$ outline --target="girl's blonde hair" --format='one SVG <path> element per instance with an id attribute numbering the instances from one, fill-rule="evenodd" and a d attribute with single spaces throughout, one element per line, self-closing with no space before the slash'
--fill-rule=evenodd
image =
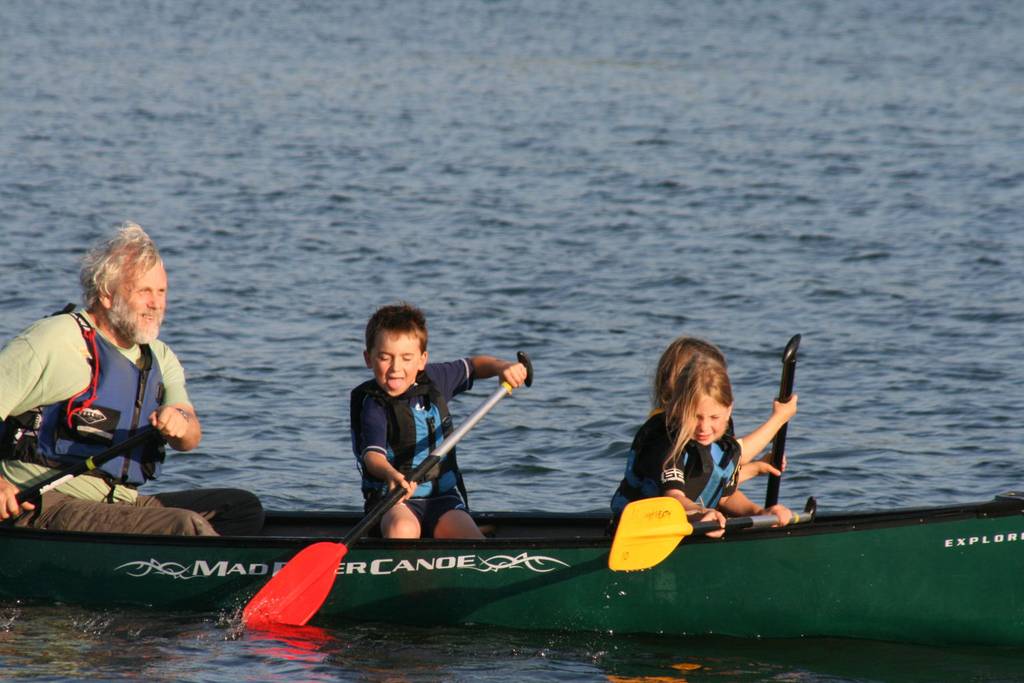
<path id="1" fill-rule="evenodd" d="M 675 383 L 692 359 L 699 356 L 707 358 L 720 364 L 723 368 L 727 367 L 726 359 L 718 347 L 710 342 L 696 337 L 680 336 L 671 342 L 660 357 L 653 380 L 652 405 L 653 410 L 665 409 L 672 397 Z"/>
<path id="2" fill-rule="evenodd" d="M 675 435 L 673 445 L 665 461 L 666 465 L 677 466 L 680 457 L 695 431 L 697 407 L 701 399 L 706 396 L 727 407 L 733 405 L 733 397 L 731 385 L 725 365 L 710 357 L 694 355 L 675 379 L 671 397 L 665 406 L 665 420 L 668 433 Z"/>

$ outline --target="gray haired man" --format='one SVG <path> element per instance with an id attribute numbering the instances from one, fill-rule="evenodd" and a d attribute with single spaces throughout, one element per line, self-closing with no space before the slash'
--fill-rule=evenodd
<path id="1" fill-rule="evenodd" d="M 203 535 L 259 533 L 264 513 L 257 497 L 239 489 L 212 489 L 141 495 L 136 488 L 158 476 L 163 459 L 163 441 L 179 452 L 195 449 L 203 436 L 200 421 L 187 393 L 184 370 L 172 350 L 158 338 L 166 307 L 167 277 L 161 257 L 151 238 L 135 223 L 124 223 L 113 237 L 95 246 L 84 258 L 80 277 L 85 309 L 70 309 L 35 322 L 0 351 L 0 521 L 13 517 L 15 525 L 51 529 L 126 533 Z M 122 453 L 85 475 L 76 477 L 32 503 L 17 504 L 17 491 L 51 477 L 57 472 L 107 450 L 147 427 L 161 435 Z"/>

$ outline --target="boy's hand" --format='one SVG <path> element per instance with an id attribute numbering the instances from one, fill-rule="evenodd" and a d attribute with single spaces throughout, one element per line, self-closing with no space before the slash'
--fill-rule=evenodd
<path id="1" fill-rule="evenodd" d="M 410 482 L 396 470 L 392 470 L 393 476 L 390 472 L 387 482 L 389 492 L 397 488 L 402 488 L 406 491 L 399 502 L 403 502 L 412 496 L 417 486 L 416 482 Z"/>
<path id="2" fill-rule="evenodd" d="M 777 400 L 773 400 L 773 416 L 777 417 L 782 419 L 784 423 L 789 421 L 797 412 L 798 395 L 794 393 L 787 402 L 781 402 Z"/>
<path id="3" fill-rule="evenodd" d="M 511 387 L 516 388 L 520 386 L 526 381 L 527 375 L 527 369 L 522 363 L 516 362 L 515 363 L 509 362 L 503 367 L 499 373 L 499 381 L 508 383 Z"/>
<path id="4" fill-rule="evenodd" d="M 405 493 L 400 502 L 409 498 L 416 489 L 416 484 L 407 480 L 404 476 L 387 461 L 385 454 L 377 450 L 367 450 L 363 456 L 365 469 L 372 477 L 385 482 L 389 493 L 398 488 L 404 489 Z"/>

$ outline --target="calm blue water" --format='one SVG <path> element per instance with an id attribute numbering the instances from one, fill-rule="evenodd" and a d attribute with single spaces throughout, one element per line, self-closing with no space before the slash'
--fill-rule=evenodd
<path id="1" fill-rule="evenodd" d="M 977 500 L 1021 485 L 1024 397 L 1024 169 L 1024 5 L 1013 2 L 457 2 L 14 2 L 0 8 L 0 341 L 76 297 L 77 261 L 86 245 L 126 217 L 138 221 L 159 241 L 171 275 L 171 304 L 163 335 L 183 359 L 206 435 L 200 451 L 173 459 L 158 489 L 226 483 L 252 488 L 274 509 L 358 508 L 356 473 L 347 448 L 347 393 L 367 376 L 361 357 L 362 325 L 376 306 L 403 298 L 421 305 L 430 317 L 432 358 L 530 351 L 538 374 L 535 386 L 502 403 L 466 440 L 460 458 L 478 510 L 604 510 L 621 473 L 623 453 L 647 408 L 650 375 L 659 352 L 678 333 L 706 336 L 720 344 L 729 358 L 740 431 L 767 417 L 779 380 L 781 351 L 791 334 L 803 334 L 797 377 L 801 411 L 790 427 L 782 501 L 797 508 L 812 494 L 826 511 Z M 941 650 L 868 643 L 672 640 L 461 629 L 395 632 L 371 626 L 296 636 L 293 643 L 259 641 L 220 615 L 95 614 L 69 608 L 0 607 L 0 677 L 29 679 L 270 680 L 741 680 L 755 681 L 1020 680 L 1024 653 Z M 483 383 L 455 406 L 465 416 L 494 390 Z"/>

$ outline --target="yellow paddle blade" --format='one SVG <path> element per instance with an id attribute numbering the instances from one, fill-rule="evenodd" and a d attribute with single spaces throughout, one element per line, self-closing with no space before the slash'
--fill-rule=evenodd
<path id="1" fill-rule="evenodd" d="M 654 566 L 669 556 L 682 539 L 691 533 L 693 529 L 687 518 L 684 507 L 677 499 L 667 496 L 639 500 L 628 504 L 622 514 L 613 540 L 609 557 L 609 568 L 616 571 L 632 571 L 646 569 Z"/>

